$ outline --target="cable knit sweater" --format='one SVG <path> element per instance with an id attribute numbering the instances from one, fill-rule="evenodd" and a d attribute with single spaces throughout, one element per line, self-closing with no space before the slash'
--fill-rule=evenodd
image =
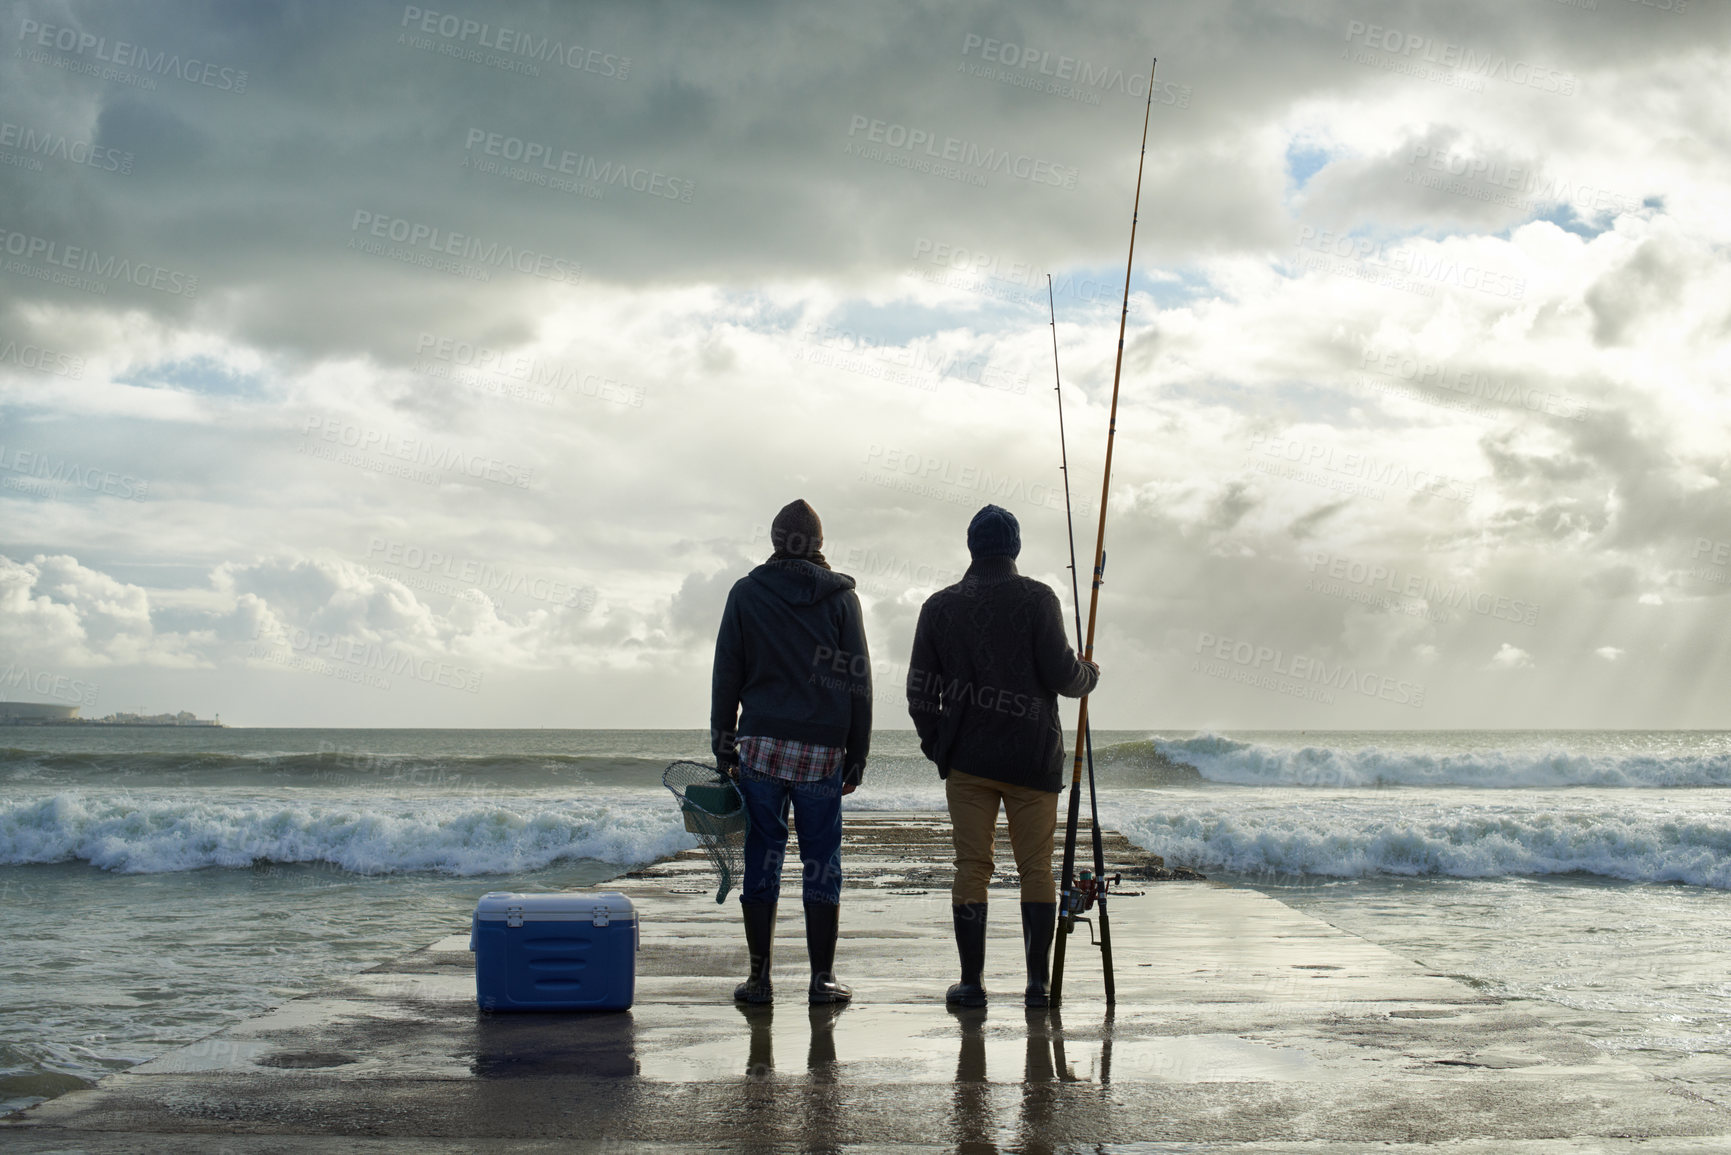
<path id="1" fill-rule="evenodd" d="M 954 770 L 1006 783 L 1054 792 L 1062 789 L 1063 735 L 1056 695 L 1079 697 L 1094 689 L 1096 670 L 1080 662 L 1068 643 L 1058 596 L 1044 583 L 1019 575 L 1011 557 L 976 559 L 960 582 L 935 593 L 923 605 L 915 634 L 907 685 L 909 709 L 926 756 L 937 764 L 941 777 Z"/>

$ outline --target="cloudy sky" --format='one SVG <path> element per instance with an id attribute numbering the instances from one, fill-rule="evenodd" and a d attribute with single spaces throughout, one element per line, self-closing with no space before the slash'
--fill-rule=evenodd
<path id="1" fill-rule="evenodd" d="M 832 563 L 859 579 L 879 685 L 879 725 L 906 725 L 900 686 L 920 600 L 966 568 L 965 522 L 989 500 L 1022 519 L 1022 569 L 1069 593 L 1045 275 L 1052 274 L 1081 551 L 1092 549 L 1148 67 L 1157 54 L 1110 496 L 1095 719 L 1106 728 L 1731 726 L 1731 494 L 1731 127 L 1731 10 L 1698 0 L 932 5 L 470 4 L 24 3 L 0 13 L 0 696 L 81 703 L 85 714 L 186 709 L 249 725 L 703 726 L 712 638 L 727 586 L 767 554 L 767 521 L 794 496 L 820 510 Z"/>

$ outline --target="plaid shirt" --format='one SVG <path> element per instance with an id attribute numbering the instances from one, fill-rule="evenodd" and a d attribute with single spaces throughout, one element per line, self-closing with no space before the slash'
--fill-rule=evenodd
<path id="1" fill-rule="evenodd" d="M 755 736 L 739 736 L 735 742 L 740 756 L 742 773 L 762 778 L 772 778 L 795 782 L 813 782 L 830 778 L 841 767 L 845 754 L 844 748 L 819 745 L 789 740 Z"/>

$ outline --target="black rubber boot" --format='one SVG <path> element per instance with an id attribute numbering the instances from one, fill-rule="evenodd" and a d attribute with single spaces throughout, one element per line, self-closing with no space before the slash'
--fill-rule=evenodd
<path id="1" fill-rule="evenodd" d="M 1057 903 L 1036 903 L 1022 902 L 1021 907 L 1027 975 L 1027 984 L 1024 997 L 1025 1007 L 1033 1009 L 1046 1008 L 1049 1004 L 1049 962 L 1055 927 Z"/>
<path id="2" fill-rule="evenodd" d="M 953 904 L 954 931 L 961 967 L 961 981 L 949 987 L 946 993 L 946 1003 L 951 1006 L 982 1007 L 986 1005 L 987 997 L 982 978 L 985 956 L 987 903 Z"/>
<path id="3" fill-rule="evenodd" d="M 851 999 L 851 988 L 836 981 L 833 971 L 834 959 L 839 932 L 839 905 L 808 902 L 804 904 L 807 945 L 811 968 L 811 979 L 808 993 L 810 1005 L 845 1003 Z"/>
<path id="4" fill-rule="evenodd" d="M 776 903 L 758 904 L 741 903 L 749 956 L 748 980 L 735 987 L 734 1000 L 751 1004 L 767 1004 L 773 1001 L 771 974 L 773 943 L 777 907 Z"/>

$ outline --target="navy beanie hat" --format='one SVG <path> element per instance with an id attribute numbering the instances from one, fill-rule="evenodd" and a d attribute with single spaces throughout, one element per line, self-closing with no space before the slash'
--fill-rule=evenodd
<path id="1" fill-rule="evenodd" d="M 1019 524 L 1012 513 L 996 505 L 988 504 L 978 511 L 969 525 L 967 536 L 968 547 L 973 558 L 1004 556 L 1014 559 L 1019 553 L 1021 546 Z"/>

